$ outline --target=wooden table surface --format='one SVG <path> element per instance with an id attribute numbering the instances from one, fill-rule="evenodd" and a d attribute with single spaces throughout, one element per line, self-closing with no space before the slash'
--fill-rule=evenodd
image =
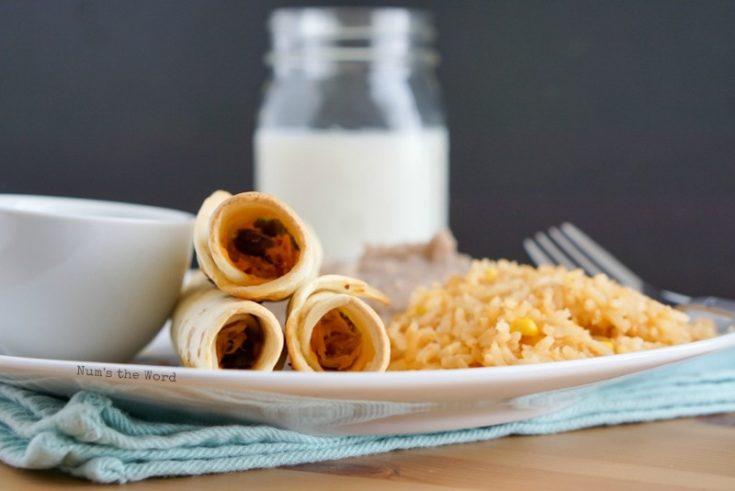
<path id="1" fill-rule="evenodd" d="M 684 489 L 735 490 L 735 413 L 723 415 L 593 429 L 545 436 L 511 437 L 472 444 L 455 445 L 428 449 L 400 451 L 378 455 L 284 468 L 195 477 L 155 479 L 124 485 L 124 489 L 139 491 L 241 490 L 252 489 L 266 490 L 289 489 L 297 491 L 343 489 L 354 491 L 377 489 L 382 491 L 454 489 L 561 490 L 592 489 L 599 491 L 618 489 L 633 490 L 677 490 Z M 18 470 L 0 464 L 0 489 L 16 491 L 80 488 L 90 490 L 112 488 L 79 480 L 56 472 Z"/>

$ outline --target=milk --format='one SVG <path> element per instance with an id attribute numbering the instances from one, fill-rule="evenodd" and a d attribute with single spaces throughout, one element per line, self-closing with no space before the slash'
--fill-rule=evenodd
<path id="1" fill-rule="evenodd" d="M 258 190 L 275 196 L 285 201 L 317 231 L 328 260 L 347 260 L 360 256 L 364 243 L 385 244 L 425 241 L 448 223 L 448 137 L 445 127 L 405 132 L 373 130 L 288 130 L 263 128 L 255 132 L 255 183 Z"/>

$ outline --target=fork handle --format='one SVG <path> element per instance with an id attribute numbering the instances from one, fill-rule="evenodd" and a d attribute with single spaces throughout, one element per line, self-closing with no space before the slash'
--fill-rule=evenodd
<path id="1" fill-rule="evenodd" d="M 693 305 L 698 305 L 706 307 L 710 309 L 725 311 L 729 313 L 735 313 L 735 300 L 711 296 L 704 297 L 692 297 L 686 304 Z"/>

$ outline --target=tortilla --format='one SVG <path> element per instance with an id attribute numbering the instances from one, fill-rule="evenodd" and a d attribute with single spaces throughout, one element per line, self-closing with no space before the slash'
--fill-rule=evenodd
<path id="1" fill-rule="evenodd" d="M 172 341 L 183 366 L 214 369 L 244 369 L 269 371 L 282 367 L 285 360 L 284 339 L 281 325 L 272 313 L 257 302 L 231 297 L 215 288 L 200 271 L 195 276 L 184 290 L 173 314 L 171 332 Z"/>
<path id="2" fill-rule="evenodd" d="M 289 297 L 298 287 L 317 276 L 322 260 L 321 244 L 316 236 L 291 208 L 276 198 L 259 192 L 248 192 L 232 195 L 224 191 L 217 191 L 204 201 L 197 215 L 194 233 L 194 245 L 200 268 L 222 291 L 241 299 L 278 301 Z"/>
<path id="3" fill-rule="evenodd" d="M 358 297 L 367 298 L 387 303 L 387 297 L 361 280 L 338 275 L 324 275 L 298 288 L 289 302 L 286 324 L 286 342 L 292 368 L 302 371 L 385 371 L 390 361 L 390 345 L 383 321 L 371 307 Z"/>

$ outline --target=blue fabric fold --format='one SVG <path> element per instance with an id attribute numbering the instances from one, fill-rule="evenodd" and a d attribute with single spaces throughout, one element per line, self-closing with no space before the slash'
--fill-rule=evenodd
<path id="1" fill-rule="evenodd" d="M 158 476 L 196 475 L 291 465 L 352 457 L 403 449 L 420 448 L 485 440 L 511 435 L 541 435 L 603 425 L 611 425 L 735 411 L 735 349 L 632 377 L 590 391 L 576 403 L 558 412 L 528 420 L 480 428 L 413 435 L 364 436 L 313 436 L 259 424 L 208 425 L 153 421 L 153 414 L 142 419 L 133 417 L 116 407 L 110 399 L 98 393 L 78 392 L 67 400 L 0 383 L 0 460 L 11 466 L 32 469 L 56 469 L 97 482 L 122 483 Z"/>

